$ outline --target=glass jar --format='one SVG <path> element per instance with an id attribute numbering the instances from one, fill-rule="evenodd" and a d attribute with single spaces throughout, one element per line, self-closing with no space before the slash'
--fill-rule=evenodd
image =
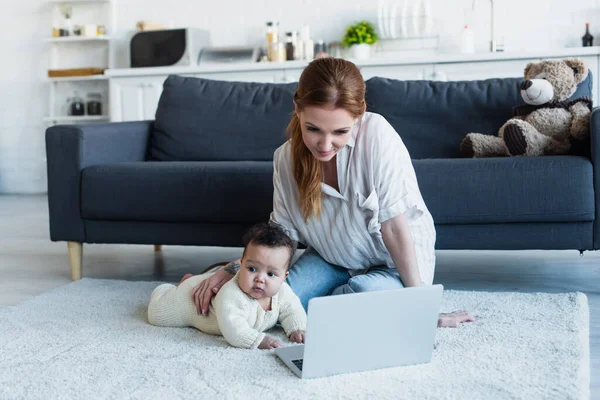
<path id="1" fill-rule="evenodd" d="M 68 100 L 70 103 L 70 115 L 75 116 L 81 116 L 85 115 L 85 109 L 83 99 L 76 94 L 73 97 Z"/>
<path id="2" fill-rule="evenodd" d="M 270 61 L 276 61 L 276 59 L 271 52 L 272 52 L 273 48 L 273 44 L 279 42 L 279 36 L 278 21 L 270 21 L 266 23 L 267 25 L 266 42 L 267 56 Z"/>
<path id="3" fill-rule="evenodd" d="M 286 61 L 286 48 L 284 43 L 279 41 L 272 43 L 271 48 L 271 57 L 270 61 L 275 62 L 282 62 Z"/>
<path id="4" fill-rule="evenodd" d="M 314 53 L 315 57 L 319 57 L 326 56 L 327 54 L 327 46 L 325 42 L 321 39 L 314 46 Z"/>
<path id="5" fill-rule="evenodd" d="M 91 116 L 98 116 L 102 115 L 102 97 L 100 93 L 90 93 L 87 97 L 87 105 L 86 103 L 87 114 Z"/>
<path id="6" fill-rule="evenodd" d="M 342 56 L 342 52 L 341 43 L 339 42 L 332 42 L 328 44 L 328 52 L 329 56 L 336 58 L 340 58 Z"/>

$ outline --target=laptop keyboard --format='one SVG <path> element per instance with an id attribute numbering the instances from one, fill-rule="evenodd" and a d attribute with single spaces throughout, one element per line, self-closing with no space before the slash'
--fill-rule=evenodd
<path id="1" fill-rule="evenodd" d="M 296 360 L 292 360 L 292 363 L 301 371 L 302 371 L 303 363 L 303 359 L 298 359 Z"/>

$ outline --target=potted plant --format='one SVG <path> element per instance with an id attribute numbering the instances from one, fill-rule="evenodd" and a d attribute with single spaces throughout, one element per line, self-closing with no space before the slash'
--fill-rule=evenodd
<path id="1" fill-rule="evenodd" d="M 361 21 L 348 27 L 342 39 L 342 45 L 351 49 L 353 58 L 358 59 L 364 59 L 369 58 L 370 54 L 371 45 L 377 42 L 378 38 L 375 30 L 372 24 L 367 21 Z"/>

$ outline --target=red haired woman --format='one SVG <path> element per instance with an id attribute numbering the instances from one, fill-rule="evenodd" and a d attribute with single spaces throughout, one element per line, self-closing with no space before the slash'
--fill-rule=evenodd
<path id="1" fill-rule="evenodd" d="M 434 275 L 436 234 L 433 220 L 422 198 L 410 156 L 399 135 L 383 116 L 366 111 L 364 80 L 358 68 L 349 61 L 333 58 L 321 58 L 310 63 L 302 73 L 294 98 L 295 110 L 287 130 L 289 140 L 276 150 L 274 156 L 274 197 L 271 221 L 282 226 L 290 237 L 306 245 L 307 249 L 293 265 L 287 281 L 306 308 L 310 298 L 322 296 L 399 288 L 432 284 Z M 233 262 L 195 289 L 194 300 L 199 312 L 206 313 L 211 298 L 221 286 L 233 276 L 238 262 Z M 474 319 L 467 311 L 440 315 L 439 326 L 456 326 Z"/>

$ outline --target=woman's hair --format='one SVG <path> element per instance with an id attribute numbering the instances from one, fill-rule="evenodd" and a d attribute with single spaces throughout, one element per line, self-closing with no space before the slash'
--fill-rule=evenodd
<path id="1" fill-rule="evenodd" d="M 355 118 L 360 118 L 366 110 L 365 101 L 365 86 L 363 78 L 358 68 L 351 62 L 342 59 L 327 57 L 312 61 L 304 70 L 300 77 L 298 86 L 294 95 L 294 101 L 300 111 L 307 107 L 318 107 L 334 109 L 344 109 Z M 305 220 L 314 214 L 318 219 L 322 206 L 321 197 L 322 165 L 312 154 L 303 142 L 300 122 L 297 113 L 293 113 L 291 120 L 287 128 L 287 135 L 291 140 L 293 172 L 299 191 L 299 207 Z"/>
<path id="2" fill-rule="evenodd" d="M 284 247 L 288 249 L 290 256 L 287 264 L 287 268 L 290 268 L 292 260 L 297 248 L 297 242 L 290 238 L 286 233 L 279 225 L 272 223 L 258 223 L 250 228 L 243 236 L 243 242 L 245 246 L 243 256 L 245 256 L 246 250 L 250 244 L 272 248 Z"/>

